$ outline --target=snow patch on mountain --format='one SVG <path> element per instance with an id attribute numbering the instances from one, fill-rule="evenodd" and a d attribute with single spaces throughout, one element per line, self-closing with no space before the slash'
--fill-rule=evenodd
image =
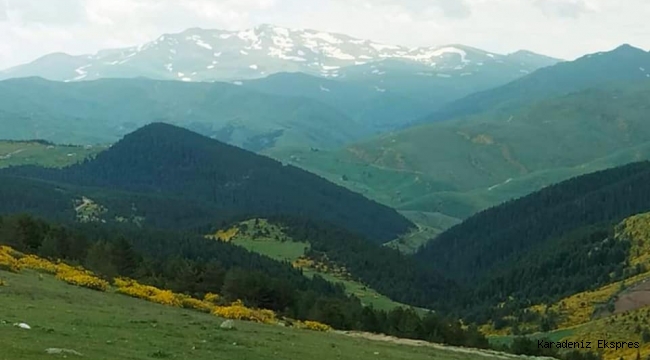
<path id="1" fill-rule="evenodd" d="M 466 76 L 480 72 L 480 67 L 506 62 L 512 64 L 510 72 L 517 73 L 521 70 L 532 72 L 539 67 L 534 54 L 527 53 L 515 58 L 458 45 L 410 48 L 404 46 L 385 44 L 363 39 L 356 39 L 345 35 L 313 30 L 290 29 L 271 25 L 261 25 L 254 28 L 238 31 L 190 29 L 181 33 L 162 35 L 153 41 L 124 49 L 104 50 L 92 55 L 70 57 L 76 62 L 67 69 L 76 69 L 63 75 L 64 80 L 77 81 L 120 76 L 123 68 L 125 76 L 133 76 L 134 69 L 142 69 L 147 76 L 165 79 L 189 79 L 193 81 L 218 80 L 233 81 L 241 77 L 245 79 L 286 71 L 301 72 L 324 77 L 340 77 L 347 67 L 359 66 L 365 75 L 383 75 L 394 66 L 403 71 L 412 67 L 412 73 L 427 76 L 436 76 L 420 67 L 425 66 L 448 76 Z M 363 66 L 374 63 L 381 64 L 389 60 L 391 65 L 378 71 L 364 70 Z M 524 60 L 524 65 L 518 65 L 521 60 L 532 56 L 531 62 Z M 197 72 L 188 76 L 178 74 Z M 92 66 L 93 72 L 85 71 Z"/>
<path id="2" fill-rule="evenodd" d="M 306 39 L 312 40 L 317 39 L 325 41 L 331 44 L 341 44 L 343 41 L 337 38 L 331 34 L 323 32 L 315 32 L 317 33 L 310 32 L 306 32 L 301 35 L 301 36 Z"/>
<path id="3" fill-rule="evenodd" d="M 393 45 L 389 45 L 376 43 L 370 43 L 370 46 L 374 49 L 378 51 L 391 50 L 397 50 L 401 49 L 401 47 Z"/>

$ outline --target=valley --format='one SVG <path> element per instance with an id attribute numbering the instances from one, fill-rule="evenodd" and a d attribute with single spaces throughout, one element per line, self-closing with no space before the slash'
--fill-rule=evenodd
<path id="1" fill-rule="evenodd" d="M 645 116 L 647 110 L 648 82 L 644 78 L 624 86 L 615 84 L 580 91 L 510 108 L 499 108 L 466 117 L 420 125 L 401 131 L 383 135 L 333 151 L 313 152 L 301 150 L 278 151 L 271 155 L 325 177 L 330 180 L 402 211 L 414 211 L 431 214 L 442 214 L 457 221 L 490 207 L 572 177 L 636 161 L 648 159 L 648 128 Z M 619 55 L 612 53 L 601 55 L 615 57 Z"/>

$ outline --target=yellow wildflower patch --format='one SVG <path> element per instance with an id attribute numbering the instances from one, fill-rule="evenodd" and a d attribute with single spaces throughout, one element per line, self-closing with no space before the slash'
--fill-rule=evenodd
<path id="1" fill-rule="evenodd" d="M 230 242 L 239 232 L 239 228 L 237 227 L 232 227 L 232 228 L 225 230 L 218 230 L 215 234 L 211 235 L 207 235 L 206 238 L 214 240 L 217 240 L 225 242 Z"/>
<path id="2" fill-rule="evenodd" d="M 214 305 L 209 302 L 193 298 L 188 296 L 181 300 L 181 304 L 183 308 L 198 310 L 200 311 L 209 313 L 213 311 Z"/>
<path id="3" fill-rule="evenodd" d="M 277 322 L 276 315 L 273 311 L 248 308 L 239 300 L 228 306 L 218 306 L 213 309 L 212 314 L 223 318 L 237 320 L 246 320 L 261 323 L 272 324 Z"/>
<path id="4" fill-rule="evenodd" d="M 57 273 L 56 278 L 57 278 L 66 282 L 73 285 L 89 288 L 95 290 L 101 291 L 105 291 L 109 288 L 109 283 L 104 280 L 100 279 L 95 276 L 76 270 L 74 271 L 69 271 Z"/>
<path id="5" fill-rule="evenodd" d="M 97 277 L 91 272 L 79 267 L 73 267 L 61 262 L 55 263 L 49 260 L 33 255 L 20 256 L 18 260 L 15 254 L 18 254 L 14 250 L 6 246 L 0 246 L 0 269 L 4 268 L 7 270 L 17 272 L 24 268 L 52 274 L 57 278 L 73 285 L 84 287 L 100 291 L 105 291 L 109 288 L 109 283 Z"/>
<path id="6" fill-rule="evenodd" d="M 203 301 L 213 304 L 218 304 L 221 299 L 221 298 L 218 294 L 208 293 L 206 294 L 205 295 Z"/>
<path id="7" fill-rule="evenodd" d="M 10 247 L 4 246 L 0 246 L 0 270 L 3 270 L 13 272 L 20 272 L 20 265 L 17 259 L 13 255 L 13 251 Z"/>
<path id="8" fill-rule="evenodd" d="M 179 307 L 182 307 L 183 296 L 176 294 L 169 290 L 162 290 L 152 286 L 144 285 L 140 284 L 136 281 L 131 279 L 118 278 L 118 279 L 113 280 L 118 292 L 132 297 L 139 298 L 164 305 Z"/>
<path id="9" fill-rule="evenodd" d="M 26 255 L 19 260 L 20 268 L 26 268 L 51 274 L 56 274 L 59 269 L 58 265 L 46 259 L 43 259 L 37 256 L 33 255 Z"/>
<path id="10" fill-rule="evenodd" d="M 638 264 L 643 265 L 650 265 L 650 213 L 646 213 L 634 216 L 625 219 L 619 226 L 618 225 L 616 238 L 629 240 L 631 244 L 629 260 L 630 266 L 634 267 Z"/>
<path id="11" fill-rule="evenodd" d="M 330 326 L 319 322 L 313 321 L 305 321 L 303 322 L 299 321 L 296 323 L 296 327 L 309 330 L 315 331 L 319 331 L 324 332 L 331 331 L 332 329 Z"/>
<path id="12" fill-rule="evenodd" d="M 343 266 L 338 265 L 328 259 L 324 254 L 321 259 L 313 259 L 303 255 L 291 263 L 294 268 L 312 269 L 318 272 L 329 274 L 337 277 L 343 279 L 352 279 L 350 272 Z"/>

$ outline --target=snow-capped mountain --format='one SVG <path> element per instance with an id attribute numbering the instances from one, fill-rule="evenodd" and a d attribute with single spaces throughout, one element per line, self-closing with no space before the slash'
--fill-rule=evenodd
<path id="1" fill-rule="evenodd" d="M 346 35 L 303 29 L 291 29 L 269 25 L 262 25 L 257 27 L 241 31 L 208 30 L 195 28 L 176 34 L 166 34 L 153 41 L 135 47 L 100 51 L 94 55 L 72 56 L 64 54 L 53 54 L 45 56 L 33 62 L 0 72 L 0 78 L 39 76 L 52 80 L 67 81 L 80 81 L 111 77 L 143 77 L 189 81 L 233 81 L 259 78 L 281 72 L 300 72 L 328 78 L 340 78 L 368 69 L 372 75 L 382 72 L 366 65 L 384 60 L 400 60 L 406 66 L 413 66 L 414 71 L 424 76 L 452 77 L 472 75 L 493 67 L 506 68 L 511 73 L 526 74 L 544 66 L 552 65 L 559 60 L 527 52 L 520 52 L 509 55 L 496 54 L 460 45 L 435 47 L 408 48 L 403 46 L 382 44 L 367 40 L 356 39 Z"/>

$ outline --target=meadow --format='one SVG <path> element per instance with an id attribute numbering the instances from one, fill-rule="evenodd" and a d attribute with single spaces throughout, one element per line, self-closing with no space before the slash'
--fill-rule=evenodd
<path id="1" fill-rule="evenodd" d="M 401 345 L 393 342 L 369 340 L 361 337 L 353 337 L 340 333 L 324 333 L 278 326 L 236 321 L 234 330 L 224 330 L 220 328 L 223 319 L 201 312 L 165 306 L 118 294 L 111 291 L 101 292 L 69 285 L 50 276 L 27 271 L 17 274 L 1 271 L 0 277 L 5 284 L 0 289 L 0 360 L 57 358 L 64 355 L 69 358 L 85 358 L 101 360 L 166 358 L 173 359 L 218 359 L 265 360 L 269 359 L 298 360 L 316 356 L 320 359 L 364 360 L 368 359 L 455 360 L 515 358 L 505 354 L 498 357 L 491 353 L 463 352 L 453 348 L 445 349 L 422 346 Z M 66 353 L 56 356 L 47 354 L 46 349 L 66 349 L 80 354 Z M 27 330 L 14 326 L 15 323 L 27 323 L 32 329 Z"/>
<path id="2" fill-rule="evenodd" d="M 0 141 L 0 168 L 12 166 L 25 165 L 36 165 L 48 167 L 62 167 L 82 161 L 87 158 L 95 155 L 106 148 L 105 146 L 95 146 L 90 147 L 58 145 L 54 145 L 38 141 Z"/>

